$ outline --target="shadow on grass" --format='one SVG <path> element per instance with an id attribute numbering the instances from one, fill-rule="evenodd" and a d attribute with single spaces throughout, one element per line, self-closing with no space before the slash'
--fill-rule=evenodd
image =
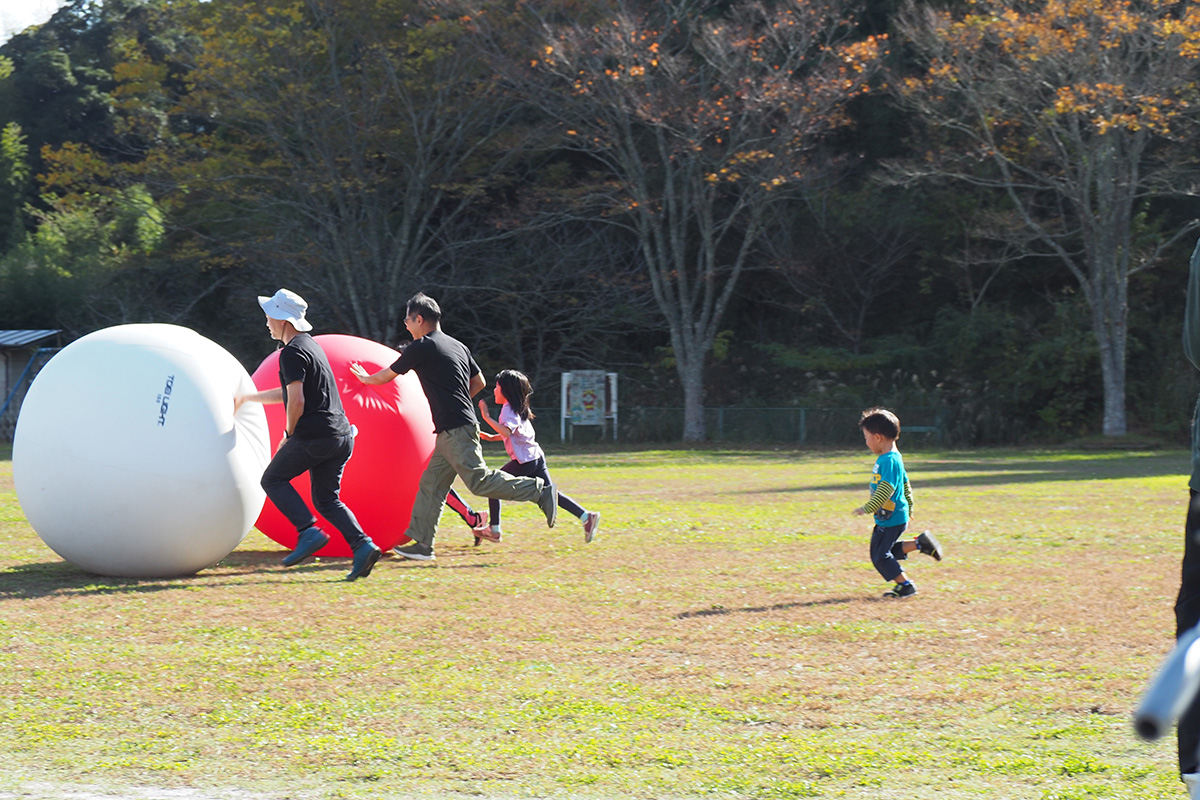
<path id="1" fill-rule="evenodd" d="M 1189 456 L 1176 454 L 1124 455 L 1117 457 L 1086 459 L 1052 459 L 954 458 L 906 459 L 906 467 L 915 486 L 932 487 L 951 487 L 1019 485 L 1041 482 L 1066 482 L 1179 476 L 1181 490 L 1185 488 L 1190 470 Z M 865 480 L 813 486 L 800 485 L 781 489 L 746 491 L 747 494 L 760 494 L 849 490 L 861 490 Z M 871 461 L 864 460 L 864 474 L 869 474 Z M 943 473 L 970 473 L 959 475 L 947 475 Z"/>
<path id="2" fill-rule="evenodd" d="M 232 553 L 217 564 L 191 575 L 162 578 L 129 578 L 106 576 L 88 572 L 68 562 L 62 561 L 22 564 L 0 571 L 0 602 L 11 599 L 31 599 L 52 596 L 76 596 L 122 594 L 145 594 L 184 588 L 224 588 L 234 584 L 244 586 L 250 583 L 279 584 L 283 572 L 297 576 L 328 572 L 330 582 L 343 582 L 351 564 L 350 557 L 327 557 L 284 568 L 279 561 L 287 551 L 275 550 L 258 551 L 240 550 Z M 490 563 L 457 564 L 417 562 L 404 559 L 388 559 L 375 566 L 388 568 L 401 565 L 405 568 L 429 567 L 439 569 L 491 569 L 497 565 Z M 262 580 L 247 580 L 247 575 L 264 575 Z"/>
<path id="3" fill-rule="evenodd" d="M 680 620 L 703 617 L 722 616 L 734 614 L 755 613 L 760 613 L 797 608 L 805 608 L 835 605 L 843 605 L 877 599 L 867 596 L 855 596 L 851 597 L 827 598 L 821 600 L 780 603 L 764 606 L 729 608 L 722 607 L 682 612 L 675 615 L 674 619 Z"/>
<path id="4" fill-rule="evenodd" d="M 67 562 L 48 562 L 19 565 L 0 572 L 0 601 L 11 599 L 31 599 L 52 596 L 74 596 L 153 593 L 183 588 L 223 588 L 234 578 L 238 585 L 246 585 L 245 575 L 268 572 L 276 574 L 286 571 L 300 574 L 329 571 L 331 580 L 343 580 L 350 560 L 304 564 L 284 570 L 279 564 L 279 552 L 261 552 L 242 552 L 223 560 L 219 564 L 193 575 L 164 578 L 128 578 L 105 576 L 87 572 Z M 279 582 L 265 579 L 255 582 L 265 584 Z"/>

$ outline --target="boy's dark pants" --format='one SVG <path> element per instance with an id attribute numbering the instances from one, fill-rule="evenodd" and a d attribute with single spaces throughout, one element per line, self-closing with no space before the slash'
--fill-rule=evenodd
<path id="1" fill-rule="evenodd" d="M 307 471 L 310 477 L 311 495 L 315 509 L 339 531 L 353 550 L 369 541 L 353 514 L 340 499 L 340 484 L 343 470 L 353 451 L 354 439 L 349 435 L 312 439 L 289 438 L 279 449 L 265 470 L 261 480 L 261 486 L 280 512 L 300 531 L 316 524 L 316 519 L 299 494 L 289 483 L 292 479 Z"/>
<path id="2" fill-rule="evenodd" d="M 871 561 L 885 581 L 893 581 L 904 571 L 898 561 L 906 559 L 906 555 L 899 540 L 907 528 L 907 523 L 885 527 L 877 525 L 873 528 L 870 547 Z"/>
<path id="3" fill-rule="evenodd" d="M 1189 504 L 1185 527 L 1185 543 L 1181 574 L 1181 583 L 1175 607 L 1177 638 L 1200 623 L 1200 540 L 1200 495 L 1195 491 L 1189 490 Z M 1193 701 L 1192 705 L 1179 719 L 1177 728 L 1178 742 L 1178 756 L 1181 774 L 1200 773 L 1200 760 L 1196 754 L 1200 745 L 1200 702 Z"/>

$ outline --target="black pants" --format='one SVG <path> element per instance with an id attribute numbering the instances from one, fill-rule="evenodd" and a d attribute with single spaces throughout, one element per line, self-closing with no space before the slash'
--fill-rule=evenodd
<path id="1" fill-rule="evenodd" d="M 907 523 L 894 526 L 884 527 L 877 525 L 873 528 L 870 546 L 870 555 L 873 564 L 885 581 L 893 581 L 903 572 L 903 568 L 898 561 L 907 559 L 902 544 L 899 540 L 907 528 Z"/>
<path id="2" fill-rule="evenodd" d="M 524 463 L 512 459 L 499 469 L 504 472 L 520 477 L 535 477 L 540 478 L 547 484 L 552 483 L 545 458 L 540 456 L 537 460 Z M 558 506 L 578 518 L 582 518 L 585 510 L 569 497 L 559 491 L 558 496 Z M 500 525 L 500 499 L 489 499 L 489 521 L 491 525 Z"/>
<path id="3" fill-rule="evenodd" d="M 340 501 L 340 483 L 344 467 L 353 452 L 354 440 L 351 435 L 314 439 L 289 438 L 278 450 L 264 472 L 260 483 L 268 497 L 299 531 L 315 525 L 316 519 L 290 481 L 305 472 L 309 473 L 314 508 L 341 533 L 352 550 L 369 541 L 352 512 Z"/>
<path id="4" fill-rule="evenodd" d="M 1186 516 L 1184 552 L 1181 573 L 1181 583 L 1175 607 L 1177 638 L 1200 623 L 1200 520 L 1200 494 L 1190 490 L 1188 511 Z M 1180 774 L 1200 773 L 1200 759 L 1197 755 L 1200 744 L 1200 702 L 1194 702 L 1179 720 L 1177 728 Z"/>

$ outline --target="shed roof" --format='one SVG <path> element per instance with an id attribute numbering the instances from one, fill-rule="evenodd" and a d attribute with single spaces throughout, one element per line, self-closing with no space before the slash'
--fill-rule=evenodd
<path id="1" fill-rule="evenodd" d="M 14 348 L 26 346 L 59 333 L 58 329 L 42 329 L 40 330 L 0 330 L 0 348 Z"/>

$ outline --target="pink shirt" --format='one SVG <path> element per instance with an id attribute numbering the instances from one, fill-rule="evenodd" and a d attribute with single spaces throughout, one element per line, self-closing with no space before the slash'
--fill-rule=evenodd
<path id="1" fill-rule="evenodd" d="M 510 458 L 522 464 L 534 461 L 545 455 L 535 440 L 535 431 L 531 420 L 524 420 L 513 410 L 509 404 L 505 402 L 500 411 L 498 422 L 511 432 L 511 436 L 505 439 L 505 446 Z"/>

